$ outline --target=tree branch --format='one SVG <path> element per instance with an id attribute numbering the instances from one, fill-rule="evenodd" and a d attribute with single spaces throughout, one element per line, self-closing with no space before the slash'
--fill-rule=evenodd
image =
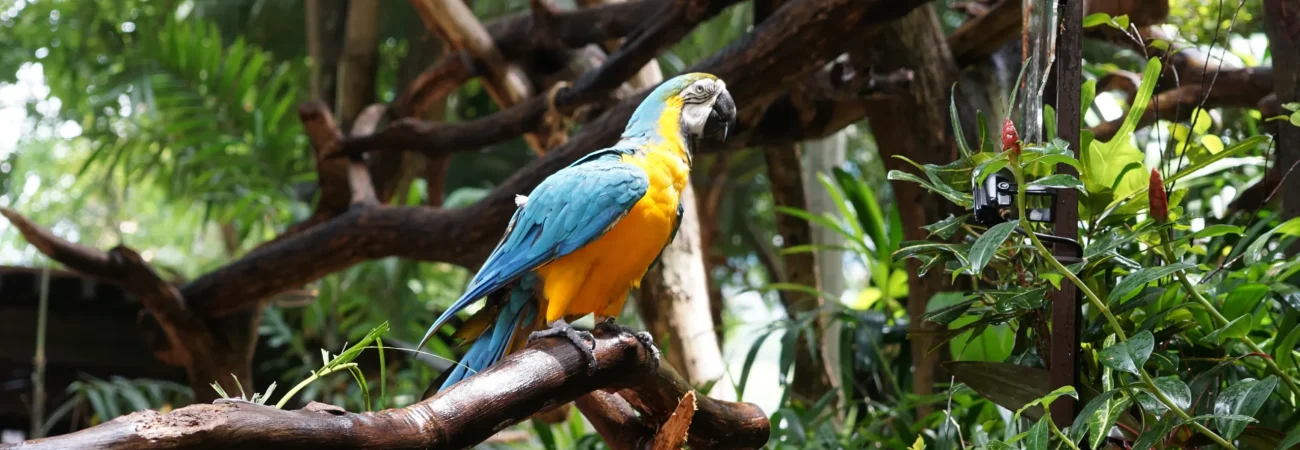
<path id="1" fill-rule="evenodd" d="M 578 398 L 573 402 L 593 426 L 608 446 L 613 450 L 640 450 L 654 438 L 654 430 L 639 417 L 637 411 L 625 400 L 616 394 L 599 390 L 595 390 Z"/>
<path id="2" fill-rule="evenodd" d="M 409 117 L 418 116 L 417 111 L 427 111 L 431 105 L 456 90 L 476 74 L 481 73 L 482 68 L 476 66 L 476 61 L 463 51 L 451 51 L 415 78 L 393 102 L 391 110 L 395 117 Z M 355 133 L 354 136 L 364 136 Z"/>
<path id="3" fill-rule="evenodd" d="M 437 210 L 382 207 L 350 210 L 310 230 L 260 248 L 223 267 L 186 284 L 181 290 L 192 308 L 205 316 L 219 316 L 256 306 L 269 297 L 366 260 L 392 256 L 470 266 L 479 264 L 497 241 L 515 207 L 513 196 L 531 191 L 543 179 L 591 151 L 613 143 L 647 92 L 622 100 L 597 119 L 585 125 L 581 133 L 515 173 L 481 201 L 469 207 L 451 210 Z M 754 30 L 718 53 L 686 70 L 712 73 L 726 80 L 738 103 L 777 95 L 783 87 L 803 79 L 831 58 L 844 52 L 852 42 L 841 37 L 865 35 L 876 24 L 895 19 L 925 1 L 845 0 L 794 0 Z M 533 99 L 486 119 L 508 124 L 498 118 L 539 103 Z M 467 133 L 473 125 L 457 124 L 469 139 L 493 139 Z M 543 106 L 535 114 L 541 117 Z"/>
<path id="4" fill-rule="evenodd" d="M 485 66 L 487 76 L 483 83 L 489 94 L 501 108 L 508 108 L 533 95 L 534 88 L 523 71 L 517 65 L 508 62 L 502 55 L 488 31 L 478 20 L 466 4 L 459 0 L 410 0 L 424 22 L 426 28 L 443 36 L 450 51 L 464 50 Z M 539 155 L 546 150 L 556 129 L 543 133 L 525 133 L 525 139 Z"/>
<path id="5" fill-rule="evenodd" d="M 482 442 L 501 430 L 546 409 L 570 401 L 596 389 L 620 389 L 635 394 L 647 412 L 673 408 L 692 391 L 668 366 L 652 372 L 645 350 L 630 335 L 596 334 L 597 371 L 586 376 L 584 359 L 571 343 L 556 339 L 544 339 L 427 400 L 404 408 L 358 414 L 349 413 L 337 407 L 313 402 L 302 410 L 288 411 L 246 402 L 220 401 L 214 404 L 194 405 L 163 414 L 152 411 L 136 412 L 88 429 L 61 436 L 26 442 L 28 448 L 177 449 L 220 447 L 235 448 L 335 449 L 378 448 L 466 448 Z M 701 398 L 689 431 L 690 443 L 700 448 L 758 448 L 766 443 L 770 430 L 767 417 L 754 405 Z"/>
<path id="6" fill-rule="evenodd" d="M 674 0 L 662 4 L 643 28 L 637 29 L 635 36 L 596 70 L 585 73 L 555 96 L 555 106 L 559 114 L 570 115 L 579 107 L 604 101 L 628 78 L 635 74 L 660 51 L 681 39 L 700 22 L 719 13 L 738 0 Z M 349 139 L 341 146 L 344 153 L 353 155 L 376 150 L 399 151 L 416 148 L 430 156 L 472 150 L 506 141 L 526 132 L 541 128 L 548 106 L 547 96 L 535 96 L 514 104 L 502 104 L 506 109 L 498 113 L 472 121 L 453 124 L 436 124 L 414 119 L 401 120 L 375 135 Z"/>
<path id="7" fill-rule="evenodd" d="M 11 209 L 0 207 L 0 212 L 19 230 L 28 241 L 44 254 L 76 271 L 110 282 L 116 283 L 139 298 L 145 309 L 151 313 L 166 336 L 168 343 L 156 352 L 156 356 L 168 364 L 186 366 L 192 361 L 205 355 L 212 342 L 207 326 L 187 310 L 179 291 L 155 273 L 137 252 L 123 246 L 116 246 L 107 253 L 70 242 L 56 236 Z"/>
<path id="8" fill-rule="evenodd" d="M 364 160 L 360 158 L 348 158 L 348 175 L 349 189 L 351 193 L 351 206 L 371 206 L 379 203 L 376 193 L 375 185 L 372 181 L 371 173 Z M 381 104 L 373 104 L 361 111 L 355 118 L 351 132 L 352 135 L 365 135 L 373 133 L 385 115 L 388 106 Z"/>

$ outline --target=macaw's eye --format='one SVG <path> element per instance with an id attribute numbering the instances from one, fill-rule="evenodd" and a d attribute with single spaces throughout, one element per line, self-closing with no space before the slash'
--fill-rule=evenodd
<path id="1" fill-rule="evenodd" d="M 702 95 L 705 94 L 706 88 L 701 84 L 695 84 L 692 89 L 694 94 Z"/>

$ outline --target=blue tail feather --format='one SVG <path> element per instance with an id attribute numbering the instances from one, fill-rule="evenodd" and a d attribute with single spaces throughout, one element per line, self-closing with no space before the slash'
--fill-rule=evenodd
<path id="1" fill-rule="evenodd" d="M 465 356 L 451 369 L 451 373 L 440 387 L 439 392 L 468 377 L 487 368 L 501 359 L 515 337 L 521 325 L 533 322 L 538 314 L 537 305 L 532 296 L 533 277 L 527 275 L 509 291 L 506 305 L 499 311 L 496 319 L 471 346 Z"/>

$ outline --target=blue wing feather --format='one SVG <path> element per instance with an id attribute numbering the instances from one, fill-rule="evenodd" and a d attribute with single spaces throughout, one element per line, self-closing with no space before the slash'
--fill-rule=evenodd
<path id="1" fill-rule="evenodd" d="M 519 208 L 512 217 L 504 237 L 472 280 L 465 293 L 434 322 L 417 348 L 422 348 L 432 334 L 454 315 L 471 303 L 504 286 L 526 273 L 550 261 L 575 251 L 603 235 L 617 223 L 648 190 L 648 178 L 643 169 L 619 160 L 631 150 L 624 148 L 612 148 L 592 153 L 546 179 L 534 189 L 524 207 Z"/>

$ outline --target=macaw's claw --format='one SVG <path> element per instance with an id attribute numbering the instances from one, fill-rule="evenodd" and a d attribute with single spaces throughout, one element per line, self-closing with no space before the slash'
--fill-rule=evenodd
<path id="1" fill-rule="evenodd" d="M 618 333 L 625 333 L 634 336 L 647 352 L 650 356 L 652 367 L 656 370 L 660 363 L 661 355 L 655 343 L 652 335 L 645 331 L 635 331 L 629 327 L 617 323 L 613 317 L 610 317 L 596 325 L 596 330 Z"/>
<path id="2" fill-rule="evenodd" d="M 536 331 L 530 334 L 528 340 L 529 344 L 538 339 L 553 337 L 564 337 L 574 344 L 587 362 L 587 375 L 593 375 L 597 367 L 595 359 L 594 350 L 596 343 L 594 336 L 589 332 L 577 330 L 562 318 L 551 323 L 548 329 Z"/>

